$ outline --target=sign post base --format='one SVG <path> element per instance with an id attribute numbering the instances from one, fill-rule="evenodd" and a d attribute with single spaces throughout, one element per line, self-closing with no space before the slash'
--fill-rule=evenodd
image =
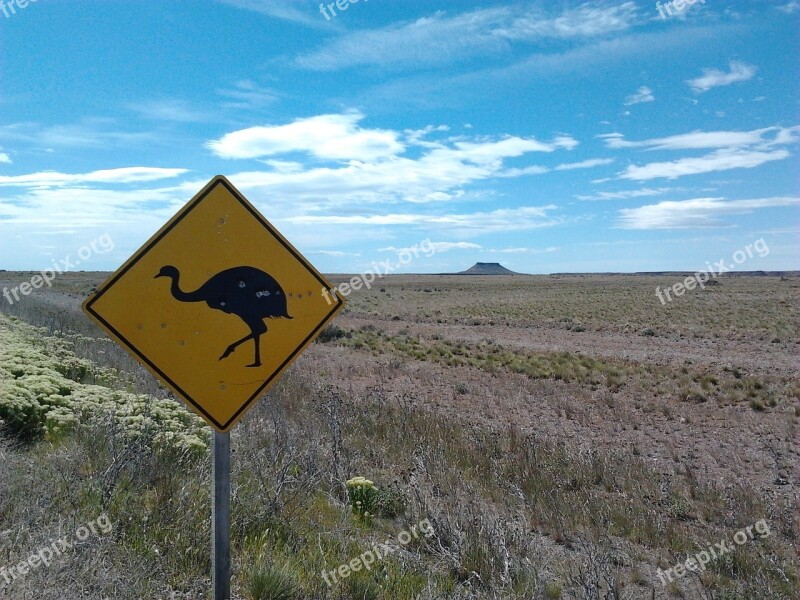
<path id="1" fill-rule="evenodd" d="M 212 509 L 213 513 L 212 538 L 212 557 L 214 600 L 230 600 L 231 561 L 230 554 L 230 504 L 231 498 L 230 475 L 230 432 L 222 433 L 215 431 L 213 439 L 212 454 L 213 467 L 212 472 Z"/>

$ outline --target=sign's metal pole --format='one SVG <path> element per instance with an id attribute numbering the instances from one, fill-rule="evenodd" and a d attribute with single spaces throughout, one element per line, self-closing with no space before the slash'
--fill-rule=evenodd
<path id="1" fill-rule="evenodd" d="M 230 600 L 231 561 L 230 556 L 230 502 L 231 498 L 230 477 L 230 432 L 222 433 L 215 431 L 213 440 L 212 455 L 213 466 L 212 473 L 213 520 L 212 529 L 212 557 L 214 600 Z"/>

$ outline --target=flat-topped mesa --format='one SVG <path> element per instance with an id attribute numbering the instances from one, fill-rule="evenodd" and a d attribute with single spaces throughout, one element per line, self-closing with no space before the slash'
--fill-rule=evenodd
<path id="1" fill-rule="evenodd" d="M 456 273 L 460 275 L 516 275 L 518 274 L 504 267 L 499 263 L 491 263 L 477 262 L 477 263 L 468 269 L 468 270 Z"/>

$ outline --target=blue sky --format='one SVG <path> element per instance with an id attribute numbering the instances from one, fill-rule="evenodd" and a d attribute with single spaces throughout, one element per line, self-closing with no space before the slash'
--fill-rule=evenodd
<path id="1" fill-rule="evenodd" d="M 114 270 L 214 175 L 225 174 L 321 271 L 358 272 L 428 239 L 437 251 L 403 267 L 408 272 L 461 271 L 477 261 L 496 262 L 526 273 L 680 270 L 697 270 L 763 238 L 770 254 L 749 259 L 739 270 L 800 269 L 798 162 L 800 135 L 798 38 L 800 2 L 707 0 L 661 12 L 652 1 L 580 2 L 509 2 L 366 0 L 321 14 L 319 2 L 308 0 L 131 1 L 43 0 L 0 10 L 0 269 L 42 269 L 106 233 L 114 240 L 114 251 L 93 257 L 80 268 Z"/>

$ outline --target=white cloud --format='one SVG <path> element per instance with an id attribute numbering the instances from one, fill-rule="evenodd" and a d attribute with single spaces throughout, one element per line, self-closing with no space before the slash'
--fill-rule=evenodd
<path id="1" fill-rule="evenodd" d="M 510 168 L 496 174 L 496 176 L 505 178 L 545 174 L 554 171 L 562 171 L 591 168 L 613 163 L 615 159 L 589 159 L 575 163 L 563 163 L 556 166 L 553 169 L 539 165 L 535 165 L 518 168 Z M 559 147 L 571 149 L 578 143 L 570 138 L 556 138 L 562 140 L 560 143 L 557 141 L 550 145 L 542 145 L 539 143 L 535 144 L 539 151 L 550 152 Z"/>
<path id="2" fill-rule="evenodd" d="M 436 132 L 447 132 L 450 130 L 449 126 L 443 125 L 435 126 L 429 125 L 424 128 L 416 130 L 411 129 L 407 129 L 403 132 L 408 142 L 408 143 L 425 147 L 436 147 L 438 143 L 426 141 L 426 136 Z"/>
<path id="3" fill-rule="evenodd" d="M 800 10 L 800 4 L 797 0 L 793 0 L 788 3 L 784 5 L 778 6 L 777 5 L 776 9 L 787 14 L 792 14 Z"/>
<path id="4" fill-rule="evenodd" d="M 263 160 L 262 162 L 273 169 L 274 171 L 282 173 L 296 173 L 300 172 L 304 169 L 304 165 L 301 163 L 293 161 L 269 160 Z"/>
<path id="5" fill-rule="evenodd" d="M 620 210 L 618 226 L 625 229 L 677 229 L 702 228 L 726 226 L 721 218 L 727 215 L 749 214 L 756 210 L 777 207 L 782 207 L 800 204 L 800 198 L 792 197 L 775 197 L 770 198 L 747 200 L 726 200 L 722 198 L 702 198 L 680 201 L 665 201 L 658 204 Z"/>
<path id="6" fill-rule="evenodd" d="M 0 152 L 0 163 L 9 164 L 13 163 L 10 157 L 7 153 Z"/>
<path id="7" fill-rule="evenodd" d="M 549 39 L 586 39 L 626 30 L 636 22 L 637 9 L 634 1 L 627 1 L 618 5 L 602 6 L 595 3 L 588 3 L 556 13 L 537 8 L 514 6 L 480 9 L 451 16 L 441 10 L 432 16 L 380 29 L 345 34 L 316 51 L 296 57 L 296 65 L 313 70 L 333 70 L 362 65 L 392 65 L 415 66 L 453 62 L 477 55 L 507 50 L 514 44 L 526 44 Z"/>
<path id="8" fill-rule="evenodd" d="M 297 120 L 287 125 L 253 127 L 228 133 L 218 140 L 208 142 L 207 146 L 221 158 L 238 159 L 257 158 L 293 152 L 303 152 L 321 159 L 348 160 L 367 160 L 392 156 L 404 152 L 404 147 L 398 140 L 398 134 L 392 131 L 360 128 L 357 123 L 365 117 L 361 113 L 351 112 L 344 114 L 328 114 Z"/>
<path id="9" fill-rule="evenodd" d="M 533 175 L 539 175 L 548 173 L 552 170 L 547 167 L 536 165 L 520 168 L 513 168 L 507 169 L 497 174 L 497 176 L 506 178 Z"/>
<path id="10" fill-rule="evenodd" d="M 615 159 L 589 159 L 581 162 L 561 164 L 555 167 L 555 171 L 560 171 L 593 168 L 599 166 L 607 165 L 613 163 Z"/>
<path id="11" fill-rule="evenodd" d="M 231 180 L 242 189 L 262 192 L 273 198 L 279 197 L 320 201 L 350 205 L 359 201 L 368 202 L 403 201 L 420 203 L 446 201 L 463 196 L 462 187 L 474 182 L 501 176 L 506 177 L 526 174 L 522 172 L 504 172 L 503 161 L 507 158 L 515 158 L 530 152 L 551 152 L 558 144 L 544 144 L 535 140 L 514 137 L 478 142 L 458 142 L 453 146 L 439 145 L 433 149 L 428 149 L 416 158 L 397 156 L 374 162 L 351 161 L 338 167 L 318 167 L 299 172 L 242 172 L 230 175 Z"/>
<path id="12" fill-rule="evenodd" d="M 655 99 L 653 92 L 650 88 L 646 86 L 642 86 L 635 94 L 631 95 L 626 98 L 625 105 L 628 106 L 642 103 L 646 103 L 654 101 Z"/>
<path id="13" fill-rule="evenodd" d="M 114 184 L 126 184 L 148 182 L 175 177 L 187 173 L 188 169 L 179 169 L 144 167 L 127 167 L 118 169 L 100 170 L 83 174 L 68 174 L 51 171 L 45 171 L 26 175 L 12 176 L 0 176 L 0 186 L 49 187 L 58 187 L 68 185 L 77 185 L 93 183 Z"/>
<path id="14" fill-rule="evenodd" d="M 736 61 L 730 61 L 730 72 L 726 73 L 717 69 L 704 69 L 702 76 L 685 82 L 695 91 L 699 93 L 707 91 L 717 87 L 726 86 L 731 84 L 750 80 L 757 73 L 757 67 Z"/>
<path id="15" fill-rule="evenodd" d="M 531 138 L 522 138 L 514 136 L 508 136 L 496 141 L 465 142 L 461 141 L 455 142 L 455 149 L 441 146 L 432 151 L 432 155 L 447 155 L 469 163 L 486 165 L 495 164 L 502 158 L 517 157 L 530 152 L 542 152 L 549 153 L 559 149 L 572 149 L 578 145 L 577 141 L 568 136 L 559 136 L 551 143 L 544 143 Z"/>
<path id="16" fill-rule="evenodd" d="M 548 142 L 531 137 L 505 136 L 460 136 L 443 140 L 433 139 L 433 134 L 447 132 L 447 126 L 428 127 L 421 130 L 394 131 L 364 129 L 357 125 L 364 115 L 355 112 L 301 119 L 288 125 L 252 128 L 233 132 L 207 144 L 219 155 L 225 157 L 244 157 L 275 156 L 262 161 L 271 167 L 272 171 L 247 171 L 229 175 L 234 184 L 250 193 L 268 195 L 274 201 L 284 199 L 296 204 L 304 201 L 319 206 L 353 206 L 359 203 L 389 202 L 442 203 L 461 198 L 466 194 L 463 187 L 471 183 L 497 177 L 511 177 L 548 172 L 549 168 L 534 166 L 505 170 L 505 159 L 519 158 L 531 153 L 553 153 L 574 148 L 579 144 L 574 138 L 560 133 Z M 293 160 L 284 160 L 281 155 L 305 152 L 317 159 L 335 163 L 327 165 L 303 165 Z M 593 159 L 583 163 L 567 164 L 560 168 L 587 168 L 609 159 Z"/>

